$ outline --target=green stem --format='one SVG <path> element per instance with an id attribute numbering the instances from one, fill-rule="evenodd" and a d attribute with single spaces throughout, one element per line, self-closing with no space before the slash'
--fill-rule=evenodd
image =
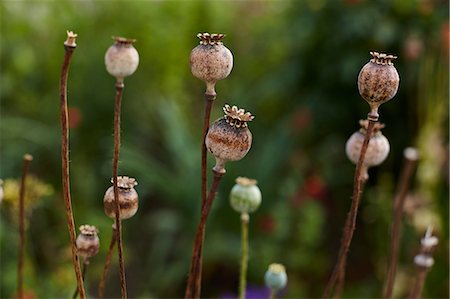
<path id="1" fill-rule="evenodd" d="M 246 279 L 248 264 L 248 229 L 249 217 L 248 213 L 242 213 L 241 216 L 241 224 L 242 241 L 241 263 L 240 280 L 239 295 L 239 299 L 245 299 L 246 289 Z"/>
<path id="2" fill-rule="evenodd" d="M 272 288 L 270 294 L 269 299 L 275 299 L 276 297 L 277 290 L 273 289 Z"/>

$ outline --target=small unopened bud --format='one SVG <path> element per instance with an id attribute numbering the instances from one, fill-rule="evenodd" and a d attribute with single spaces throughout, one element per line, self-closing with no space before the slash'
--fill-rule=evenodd
<path id="1" fill-rule="evenodd" d="M 122 220 L 127 219 L 135 215 L 138 209 L 138 194 L 134 188 L 137 184 L 137 181 L 133 178 L 125 176 L 118 176 L 117 179 L 119 194 L 118 200 L 120 209 L 119 213 Z M 114 190 L 114 186 L 111 186 L 106 192 L 104 196 L 104 210 L 106 215 L 111 218 L 115 219 L 115 213 Z M 113 182 L 112 178 L 110 182 Z"/>
<path id="2" fill-rule="evenodd" d="M 231 190 L 230 195 L 230 203 L 233 209 L 238 212 L 247 214 L 253 212 L 260 206 L 262 197 L 261 191 L 257 185 L 257 181 L 243 177 L 239 177 L 236 179 L 236 183 Z"/>
<path id="3" fill-rule="evenodd" d="M 273 290 L 279 290 L 284 288 L 287 284 L 287 275 L 285 269 L 285 267 L 281 264 L 274 263 L 270 265 L 264 276 L 265 284 L 267 287 Z"/>
<path id="4" fill-rule="evenodd" d="M 130 75 L 134 73 L 138 67 L 139 61 L 139 54 L 132 44 L 136 41 L 133 39 L 129 39 L 121 37 L 113 37 L 115 42 L 107 51 L 105 55 L 105 63 L 108 73 L 115 77 L 118 82 L 122 82 L 125 77 Z"/>
<path id="5" fill-rule="evenodd" d="M 216 164 L 213 169 L 214 172 L 224 174 L 225 170 L 224 166 L 227 161 L 237 161 L 242 159 L 249 151 L 252 143 L 252 135 L 246 124 L 254 119 L 250 112 L 245 112 L 244 109 L 240 109 L 234 106 L 225 105 L 223 109 L 225 114 L 224 117 L 221 118 L 212 123 L 209 129 L 205 140 L 205 144 L 208 150 L 213 154 L 216 159 Z"/>
<path id="6" fill-rule="evenodd" d="M 427 268 L 431 268 L 434 264 L 434 258 L 427 254 L 419 254 L 414 257 L 414 262 L 417 266 Z"/>
<path id="7" fill-rule="evenodd" d="M 80 233 L 76 240 L 77 252 L 79 256 L 86 259 L 90 258 L 94 256 L 98 253 L 100 244 L 99 245 L 98 231 L 95 226 L 87 225 L 83 225 L 79 227 Z"/>

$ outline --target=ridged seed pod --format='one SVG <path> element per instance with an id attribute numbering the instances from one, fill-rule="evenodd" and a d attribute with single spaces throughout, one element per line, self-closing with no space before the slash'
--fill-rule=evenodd
<path id="1" fill-rule="evenodd" d="M 134 188 L 137 184 L 137 181 L 133 178 L 125 176 L 118 176 L 117 178 L 119 193 L 119 197 L 118 197 L 120 209 L 120 219 L 124 220 L 134 216 L 138 209 L 138 194 Z M 106 215 L 114 220 L 115 218 L 114 186 L 109 187 L 104 196 L 104 210 Z"/>
<path id="2" fill-rule="evenodd" d="M 213 169 L 217 173 L 225 173 L 224 164 L 229 161 L 237 161 L 242 159 L 249 151 L 252 143 L 252 135 L 246 123 L 254 119 L 250 112 L 245 112 L 244 109 L 239 109 L 235 106 L 224 105 L 223 109 L 225 116 L 213 122 L 208 131 L 205 141 L 206 147 L 216 158 L 216 164 Z"/>
<path id="3" fill-rule="evenodd" d="M 94 256 L 98 253 L 100 244 L 99 241 L 97 228 L 95 226 L 87 225 L 83 225 L 79 227 L 80 233 L 76 240 L 77 252 L 79 256 L 86 259 L 90 258 Z"/>
<path id="4" fill-rule="evenodd" d="M 113 37 L 115 42 L 107 51 L 105 55 L 105 63 L 108 73 L 115 77 L 120 82 L 122 82 L 124 77 L 128 76 L 134 73 L 138 67 L 139 61 L 139 55 L 133 44 L 136 41 L 133 39 L 129 39 L 121 37 Z"/>
<path id="5" fill-rule="evenodd" d="M 236 179 L 236 183 L 231 190 L 230 195 L 230 204 L 234 210 L 240 213 L 249 213 L 253 212 L 260 206 L 262 197 L 261 191 L 257 185 L 257 181 L 256 180 L 243 177 L 239 177 Z"/>
<path id="6" fill-rule="evenodd" d="M 370 114 L 375 122 L 378 118 L 378 107 L 382 104 L 393 98 L 397 92 L 400 78 L 396 69 L 392 62 L 392 61 L 398 57 L 391 55 L 387 55 L 383 53 L 371 52 L 372 58 L 361 70 L 358 77 L 358 87 L 360 95 L 367 101 L 371 109 Z"/>
<path id="7" fill-rule="evenodd" d="M 190 59 L 190 63 L 192 74 L 206 83 L 207 87 L 207 93 L 215 94 L 215 85 L 217 81 L 224 79 L 230 74 L 233 66 L 233 56 L 230 50 L 222 44 L 222 39 L 226 36 L 223 34 L 218 34 L 200 33 L 196 36 L 200 39 L 200 45 L 196 46 L 191 52 Z"/>
<path id="8" fill-rule="evenodd" d="M 287 275 L 285 269 L 285 267 L 281 264 L 274 263 L 270 265 L 264 276 L 265 284 L 267 287 L 273 290 L 279 290 L 284 288 L 287 284 Z"/>
<path id="9" fill-rule="evenodd" d="M 376 166 L 382 163 L 387 157 L 389 153 L 390 149 L 390 145 L 388 139 L 382 134 L 380 130 L 385 126 L 375 122 L 373 133 L 371 138 L 370 138 L 367 150 L 363 164 L 363 175 L 368 178 L 367 170 L 369 167 Z M 365 137 L 368 121 L 366 120 L 360 120 L 361 129 L 353 134 L 348 140 L 346 144 L 346 153 L 349 159 L 355 164 L 357 164 L 360 155 L 363 142 Z"/>

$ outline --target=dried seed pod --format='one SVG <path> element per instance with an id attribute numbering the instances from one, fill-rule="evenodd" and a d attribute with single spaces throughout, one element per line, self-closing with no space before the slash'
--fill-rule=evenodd
<path id="1" fill-rule="evenodd" d="M 381 104 L 386 102 L 393 98 L 397 92 L 399 84 L 399 75 L 392 62 L 392 61 L 398 57 L 391 55 L 387 55 L 383 53 L 371 52 L 372 58 L 361 70 L 358 77 L 358 87 L 360 95 L 367 101 L 371 109 L 369 116 L 372 120 L 376 121 L 378 118 L 378 108 Z"/>
<path id="2" fill-rule="evenodd" d="M 139 54 L 132 44 L 136 41 L 133 39 L 129 39 L 121 37 L 113 37 L 115 42 L 107 51 L 105 55 L 105 63 L 108 73 L 115 77 L 116 77 L 117 81 L 122 82 L 124 77 L 128 76 L 134 73 L 138 67 L 139 61 Z"/>
<path id="3" fill-rule="evenodd" d="M 77 252 L 80 257 L 87 259 L 94 256 L 98 253 L 100 244 L 99 245 L 98 231 L 95 226 L 87 225 L 83 225 L 79 227 L 80 233 L 76 240 Z"/>
<path id="4" fill-rule="evenodd" d="M 215 94 L 215 85 L 217 81 L 224 79 L 230 74 L 233 66 L 233 56 L 230 50 L 222 44 L 222 39 L 226 36 L 223 34 L 218 34 L 200 33 L 196 36 L 200 39 L 200 44 L 191 51 L 190 58 L 190 63 L 192 74 L 206 83 L 207 87 L 207 93 L 211 94 Z"/>
<path id="5" fill-rule="evenodd" d="M 272 263 L 274 264 L 269 265 L 269 267 L 264 276 L 265 284 L 267 287 L 273 290 L 279 290 L 283 288 L 287 285 L 287 276 L 285 268 L 282 264 Z"/>
<path id="6" fill-rule="evenodd" d="M 369 167 L 376 166 L 382 163 L 387 157 L 389 153 L 390 149 L 390 145 L 388 139 L 382 134 L 380 130 L 385 126 L 379 123 L 375 123 L 372 137 L 370 138 L 367 150 L 363 164 L 363 174 L 366 179 L 368 178 L 367 170 Z M 360 120 L 361 129 L 353 134 L 348 140 L 346 144 L 346 153 L 349 159 L 356 165 L 360 156 L 362 146 L 365 136 L 368 123 L 368 120 Z"/>
<path id="7" fill-rule="evenodd" d="M 225 173 L 224 164 L 228 161 L 237 161 L 242 159 L 247 154 L 250 149 L 252 141 L 252 135 L 247 125 L 248 122 L 254 119 L 250 112 L 245 112 L 244 109 L 238 109 L 238 107 L 234 106 L 225 105 L 223 109 L 225 116 L 215 121 L 209 128 L 205 141 L 206 147 L 216 158 L 216 164 L 213 169 L 217 173 Z"/>
<path id="8" fill-rule="evenodd" d="M 256 180 L 243 177 L 239 177 L 236 179 L 236 183 L 231 190 L 230 195 L 230 204 L 234 210 L 240 213 L 249 213 L 253 212 L 260 206 L 262 197 L 261 191 L 257 185 L 257 181 Z"/>
<path id="9" fill-rule="evenodd" d="M 134 188 L 137 184 L 137 181 L 133 178 L 125 176 L 118 176 L 117 178 L 119 193 L 119 197 L 118 197 L 120 209 L 120 219 L 124 220 L 134 216 L 138 209 L 138 194 Z M 114 186 L 109 187 L 104 196 L 104 210 L 107 216 L 111 218 L 115 219 Z M 113 182 L 112 178 L 110 182 Z"/>

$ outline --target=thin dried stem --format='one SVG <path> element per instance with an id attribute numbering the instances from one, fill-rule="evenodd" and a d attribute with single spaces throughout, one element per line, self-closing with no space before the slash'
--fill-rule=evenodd
<path id="1" fill-rule="evenodd" d="M 21 182 L 19 194 L 19 236 L 20 240 L 19 245 L 18 273 L 18 280 L 17 293 L 19 299 L 23 299 L 23 270 L 24 260 L 25 238 L 25 198 L 26 180 L 28 173 L 29 165 L 33 158 L 30 154 L 25 154 L 23 158 L 23 166 Z"/>
<path id="2" fill-rule="evenodd" d="M 84 282 L 85 278 L 87 270 L 89 263 L 89 259 L 86 259 L 83 261 L 82 276 Z M 78 289 L 75 289 L 74 293 L 72 297 L 74 299 L 76 299 L 78 295 Z"/>
<path id="3" fill-rule="evenodd" d="M 185 299 L 192 298 L 196 299 L 200 298 L 201 290 L 202 262 L 202 255 L 205 231 L 206 226 L 206 222 L 210 212 L 215 195 L 223 174 L 218 173 L 214 172 L 214 179 L 212 184 L 208 195 L 205 202 L 202 206 L 201 216 L 196 235 L 193 250 L 190 269 L 188 279 L 188 281 L 185 293 Z"/>
<path id="4" fill-rule="evenodd" d="M 126 281 L 124 264 L 123 253 L 122 236 L 122 232 L 120 216 L 119 193 L 118 182 L 117 178 L 118 174 L 118 164 L 120 152 L 120 125 L 121 103 L 124 85 L 122 81 L 117 80 L 116 85 L 115 107 L 114 112 L 114 148 L 113 167 L 112 171 L 113 183 L 114 196 L 115 208 L 115 213 L 116 235 L 118 248 L 119 266 L 120 281 L 122 298 L 124 299 L 127 298 Z"/>
<path id="5" fill-rule="evenodd" d="M 377 122 L 369 118 L 368 117 L 369 123 L 366 132 L 365 138 L 362 145 L 359 159 L 355 169 L 354 184 L 351 207 L 348 213 L 346 222 L 342 236 L 338 259 L 331 276 L 328 282 L 322 297 L 325 298 L 329 298 L 333 289 L 335 286 L 338 279 L 343 280 L 345 276 L 345 266 L 354 231 L 356 226 L 356 219 L 364 184 L 366 179 L 363 174 L 364 164 L 363 164 L 370 139 L 372 135 L 374 124 Z"/>
<path id="6" fill-rule="evenodd" d="M 418 272 L 417 270 L 416 279 L 413 288 L 409 297 L 409 298 L 414 299 L 420 299 L 422 296 L 423 287 L 425 282 L 428 271 L 428 269 L 423 267 L 419 267 Z"/>
<path id="7" fill-rule="evenodd" d="M 401 223 L 406 195 L 409 188 L 410 181 L 415 169 L 417 163 L 417 159 L 410 159 L 406 156 L 405 162 L 399 182 L 397 194 L 394 201 L 393 210 L 393 217 L 391 229 L 391 235 L 389 256 L 385 286 L 385 293 L 384 298 L 392 298 L 394 285 L 399 253 L 399 247 L 401 235 Z"/>
<path id="8" fill-rule="evenodd" d="M 106 279 L 107 278 L 109 271 L 113 252 L 116 242 L 116 238 L 117 234 L 116 233 L 115 224 L 113 224 L 112 229 L 112 233 L 111 240 L 104 267 L 104 270 L 101 277 L 98 289 L 98 298 L 100 299 L 104 298 Z"/>
<path id="9" fill-rule="evenodd" d="M 245 213 L 241 215 L 241 240 L 242 244 L 241 253 L 241 263 L 240 276 L 239 295 L 239 299 L 245 299 L 246 291 L 246 280 L 248 264 L 248 232 L 249 214 Z"/>
<path id="10" fill-rule="evenodd" d="M 67 96 L 67 83 L 68 73 L 72 55 L 76 47 L 75 40 L 76 35 L 68 31 L 68 39 L 64 44 L 65 54 L 60 77 L 60 117 L 62 132 L 61 152 L 62 160 L 62 180 L 63 194 L 68 224 L 68 229 L 71 243 L 72 255 L 72 260 L 76 276 L 77 284 L 81 299 L 86 298 L 79 261 L 77 253 L 76 240 L 76 233 L 72 209 L 72 206 L 70 192 L 69 167 L 69 130 L 68 119 Z"/>
<path id="11" fill-rule="evenodd" d="M 202 145 L 201 170 L 201 187 L 202 207 L 206 200 L 207 194 L 207 151 L 205 143 L 206 136 L 209 128 L 211 111 L 213 102 L 216 97 L 216 93 L 212 94 L 205 92 L 205 101 L 204 122 L 203 126 Z"/>

